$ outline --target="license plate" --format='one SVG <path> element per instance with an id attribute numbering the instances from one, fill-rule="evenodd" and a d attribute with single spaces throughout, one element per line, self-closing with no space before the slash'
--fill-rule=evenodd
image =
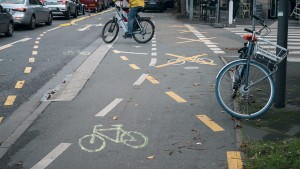
<path id="1" fill-rule="evenodd" d="M 93 7 L 96 5 L 94 4 L 90 4 L 87 6 Z"/>

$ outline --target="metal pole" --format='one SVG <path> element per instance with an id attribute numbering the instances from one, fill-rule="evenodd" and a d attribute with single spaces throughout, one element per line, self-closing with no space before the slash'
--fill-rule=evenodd
<path id="1" fill-rule="evenodd" d="M 189 19 L 192 20 L 193 18 L 193 12 L 194 14 L 193 9 L 193 1 L 195 0 L 189 0 L 190 4 L 188 5 L 190 5 L 189 12 Z"/>
<path id="2" fill-rule="evenodd" d="M 275 98 L 274 107 L 279 108 L 283 108 L 285 107 L 286 89 L 286 78 L 287 58 L 286 58 L 278 65 L 278 69 L 276 73 L 276 87 Z M 277 44 L 285 48 L 287 48 L 288 27 L 288 5 L 289 1 L 285 0 L 279 0 L 278 22 L 277 42 Z"/>
<path id="3" fill-rule="evenodd" d="M 256 0 L 253 0 L 252 3 L 252 7 L 253 9 L 252 14 L 255 14 L 256 12 Z M 252 30 L 255 30 L 255 19 L 252 19 Z"/>
<path id="4" fill-rule="evenodd" d="M 221 22 L 220 17 L 220 0 L 217 1 L 216 12 L 216 18 L 217 16 L 216 21 L 213 25 L 213 27 L 218 28 L 222 28 L 225 26 L 219 22 Z"/>

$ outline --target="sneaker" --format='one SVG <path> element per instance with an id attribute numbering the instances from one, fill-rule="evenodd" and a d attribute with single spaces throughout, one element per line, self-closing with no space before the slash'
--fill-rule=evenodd
<path id="1" fill-rule="evenodd" d="M 128 38 L 132 38 L 132 34 L 130 34 L 126 32 L 124 36 L 123 34 L 124 39 Z"/>

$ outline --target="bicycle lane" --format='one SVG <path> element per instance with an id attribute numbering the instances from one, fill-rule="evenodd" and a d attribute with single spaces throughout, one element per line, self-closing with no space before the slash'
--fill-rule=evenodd
<path id="1" fill-rule="evenodd" d="M 213 90 L 214 79 L 219 68 L 223 66 L 216 56 L 200 42 L 192 43 L 176 43 L 183 38 L 196 39 L 186 26 L 181 23 L 175 21 L 164 15 L 164 17 L 154 17 L 157 28 L 155 39 L 147 44 L 140 44 L 122 39 L 118 39 L 79 94 L 70 102 L 52 102 L 34 124 L 12 148 L 9 155 L 6 159 L 8 167 L 18 165 L 28 169 L 34 166 L 47 166 L 47 168 L 202 168 L 227 168 L 227 161 L 226 152 L 236 150 L 235 144 L 234 125 L 228 116 L 222 114 L 216 103 Z M 186 62 L 194 58 L 184 59 L 186 63 L 180 66 L 168 61 L 173 58 L 190 57 L 194 56 L 212 59 L 216 65 Z M 95 141 L 83 141 L 79 144 L 80 138 L 92 134 L 95 127 L 100 127 L 96 135 L 102 137 L 105 141 L 105 145 L 102 150 L 103 140 L 96 137 Z M 115 136 L 117 130 L 106 132 L 117 124 L 122 125 L 123 130 L 119 129 L 120 137 Z M 137 143 L 130 146 L 130 140 L 131 136 L 136 137 Z M 188 31 L 181 36 L 177 36 L 180 30 Z M 111 138 L 115 137 L 116 141 L 107 138 L 99 133 L 105 134 Z M 124 131 L 134 131 L 139 133 L 128 133 Z"/>

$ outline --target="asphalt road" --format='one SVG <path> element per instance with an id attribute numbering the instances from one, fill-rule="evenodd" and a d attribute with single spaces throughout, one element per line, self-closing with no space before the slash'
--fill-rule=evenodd
<path id="1" fill-rule="evenodd" d="M 1 39 L 1 46 L 26 37 L 31 39 L 25 42 L 18 43 L 11 47 L 0 51 L 2 56 L 12 57 L 23 54 L 11 61 L 6 58 L 0 62 L 1 70 L 5 73 L 1 95 L 2 100 L 11 93 L 18 96 L 13 106 L 0 108 L 5 112 L 22 114 L 19 106 L 29 100 L 29 104 L 26 110 L 38 107 L 40 114 L 35 114 L 38 120 L 29 119 L 25 125 L 30 128 L 11 146 L 2 145 L 1 150 L 8 152 L 0 161 L 1 168 L 26 168 L 97 169 L 101 168 L 110 169 L 118 168 L 127 169 L 149 169 L 182 168 L 186 169 L 201 168 L 217 169 L 224 168 L 230 168 L 228 161 L 238 159 L 233 154 L 237 154 L 236 139 L 234 123 L 228 115 L 222 112 L 216 102 L 214 91 L 215 76 L 224 64 L 218 56 L 223 52 L 213 43 L 205 33 L 189 24 L 184 24 L 175 20 L 167 13 L 145 13 L 141 15 L 150 16 L 155 23 L 156 29 L 155 37 L 149 43 L 139 44 L 133 40 L 124 39 L 120 36 L 113 45 L 104 44 L 98 36 L 103 25 L 114 13 L 106 12 L 79 21 L 72 25 L 56 27 L 66 22 L 62 20 L 54 20 L 54 24 L 49 27 L 43 26 L 32 32 L 17 30 L 14 39 Z M 60 86 L 53 96 L 39 104 L 43 93 L 56 87 Z M 3 133 L 3 128 L 10 129 L 8 122 L 15 116 L 3 113 L 5 120 L 0 128 Z M 15 79 L 25 79 L 25 86 L 21 89 L 14 89 Z M 69 94 L 75 92 L 76 85 L 84 81 L 84 85 L 78 92 L 74 98 L 69 100 Z M 24 68 L 32 65 L 31 73 L 23 74 Z M 39 40 L 37 54 L 32 53 L 37 40 Z M 34 63 L 27 63 L 30 57 L 36 58 Z M 178 58 L 185 61 L 176 62 Z"/>

